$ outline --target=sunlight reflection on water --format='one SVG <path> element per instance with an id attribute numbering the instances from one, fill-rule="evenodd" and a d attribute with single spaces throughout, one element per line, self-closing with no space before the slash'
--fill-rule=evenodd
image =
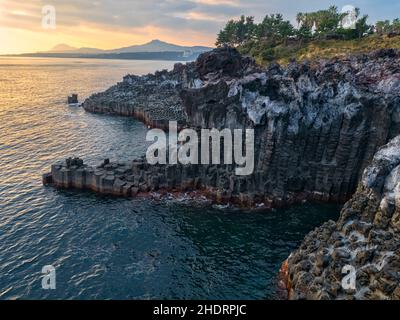
<path id="1" fill-rule="evenodd" d="M 73 299 L 108 298 L 128 299 L 133 298 L 212 298 L 221 299 L 252 298 L 259 299 L 275 296 L 275 277 L 280 264 L 299 243 L 307 232 L 329 218 L 337 218 L 337 207 L 308 205 L 264 214 L 254 214 L 188 207 L 165 203 L 159 204 L 144 201 L 101 197 L 94 194 L 55 190 L 41 186 L 41 175 L 56 161 L 72 155 L 81 156 L 88 164 L 95 164 L 105 158 L 129 160 L 144 153 L 146 127 L 133 119 L 89 114 L 78 108 L 70 108 L 65 105 L 66 96 L 74 92 L 79 94 L 80 100 L 121 80 L 126 73 L 142 74 L 159 69 L 172 67 L 172 62 L 53 59 L 0 59 L 0 299 L 67 298 Z M 49 264 L 55 265 L 57 272 L 57 289 L 53 291 L 42 291 L 40 284 L 41 267 Z"/>

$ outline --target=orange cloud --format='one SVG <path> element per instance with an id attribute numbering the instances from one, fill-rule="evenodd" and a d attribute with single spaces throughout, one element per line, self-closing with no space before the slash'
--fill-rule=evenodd
<path id="1" fill-rule="evenodd" d="M 151 8 L 138 4 L 135 9 L 132 5 L 132 24 L 129 13 L 122 9 L 115 9 L 113 14 L 109 14 L 101 5 L 101 1 L 86 3 L 82 8 L 75 0 L 65 1 L 58 1 L 56 6 L 57 18 L 56 30 L 43 29 L 41 25 L 42 19 L 42 1 L 28 2 L 17 2 L 9 0 L 0 0 L 0 11 L 2 15 L 0 25 L 0 53 L 17 53 L 43 51 L 47 50 L 59 43 L 66 43 L 75 47 L 94 47 L 102 49 L 109 49 L 143 43 L 155 38 L 183 45 L 213 45 L 215 40 L 215 32 L 205 32 L 200 28 L 194 26 L 197 20 L 198 25 L 212 19 L 204 13 L 191 12 L 184 7 L 187 13 L 186 17 L 174 17 L 172 11 L 152 20 L 144 19 L 134 19 L 139 13 L 134 10 L 142 10 L 151 13 Z M 89 10 L 90 15 L 84 10 Z"/>

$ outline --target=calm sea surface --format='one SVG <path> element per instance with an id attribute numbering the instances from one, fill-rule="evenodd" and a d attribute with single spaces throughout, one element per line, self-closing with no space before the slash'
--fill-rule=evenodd
<path id="1" fill-rule="evenodd" d="M 142 200 L 118 199 L 71 191 L 58 191 L 41 185 L 41 174 L 49 170 L 51 163 L 69 156 L 80 156 L 90 164 L 97 164 L 105 158 L 130 160 L 144 153 L 146 128 L 139 122 L 129 118 L 95 115 L 65 105 L 67 94 L 78 92 L 81 101 L 92 93 L 103 90 L 121 80 L 123 75 L 130 73 L 142 74 L 173 66 L 172 62 L 63 59 L 42 59 L 0 58 L 0 299 L 182 299 L 186 298 L 209 299 L 263 299 L 276 297 L 276 276 L 281 263 L 309 231 L 326 220 L 338 218 L 338 208 L 334 206 L 308 204 L 285 210 L 261 213 L 193 207 L 172 202 L 158 203 Z M 44 265 L 53 265 L 56 269 L 56 290 L 43 290 L 41 284 L 41 270 Z"/>

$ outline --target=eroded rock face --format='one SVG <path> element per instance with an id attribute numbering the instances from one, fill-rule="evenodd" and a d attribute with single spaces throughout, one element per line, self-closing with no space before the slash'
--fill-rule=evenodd
<path id="1" fill-rule="evenodd" d="M 103 194 L 126 197 L 144 196 L 158 199 L 161 195 L 171 192 L 180 196 L 185 195 L 189 197 L 193 195 L 215 203 L 234 204 L 241 206 L 254 207 L 256 203 L 252 191 L 254 187 L 248 184 L 247 178 L 242 177 L 234 181 L 234 167 L 226 165 L 200 165 L 196 166 L 188 165 L 149 165 L 144 158 L 127 163 L 122 163 L 105 161 L 97 167 L 87 166 L 80 160 L 71 164 L 70 159 L 56 163 L 52 167 L 50 173 L 43 176 L 43 184 L 52 185 L 58 188 L 89 190 Z M 257 205 L 260 209 L 284 204 L 273 205 L 273 199 L 262 205 Z"/>
<path id="2" fill-rule="evenodd" d="M 176 65 L 172 72 L 162 71 L 144 76 L 126 75 L 122 82 L 110 88 L 104 92 L 95 94 L 85 101 L 82 106 L 87 112 L 113 114 L 134 117 L 153 127 L 168 128 L 168 120 L 174 120 L 183 125 L 185 121 L 178 92 L 185 82 L 181 71 L 182 65 Z"/>
<path id="3" fill-rule="evenodd" d="M 243 77 L 247 73 L 253 73 L 256 71 L 257 67 L 253 59 L 241 56 L 235 48 L 225 47 L 223 48 L 219 48 L 209 52 L 207 52 L 199 56 L 195 63 L 195 67 L 198 74 L 202 80 L 207 81 L 211 80 L 212 78 L 219 79 L 226 77 L 237 78 Z"/>
<path id="4" fill-rule="evenodd" d="M 244 58 L 233 48 L 221 48 L 203 54 L 194 62 L 185 64 L 177 63 L 172 71 L 165 70 L 143 76 L 128 75 L 124 77 L 122 82 L 110 88 L 104 92 L 93 95 L 83 103 L 83 107 L 86 111 L 98 113 L 114 114 L 134 117 L 153 127 L 168 129 L 168 121 L 178 121 L 182 128 L 186 123 L 186 119 L 179 93 L 185 88 L 200 88 L 213 79 L 218 79 L 236 77 L 242 77 L 245 73 L 253 72 L 258 68 L 251 58 Z"/>
<path id="5" fill-rule="evenodd" d="M 400 96 L 399 92 L 400 66 L 400 52 L 392 50 L 383 50 L 369 54 L 314 62 L 292 63 L 285 69 L 276 64 L 264 69 L 258 67 L 251 59 L 242 57 L 232 48 L 221 48 L 201 55 L 196 62 L 185 65 L 179 64 L 170 72 L 164 71 L 142 77 L 126 76 L 123 82 L 103 93 L 93 96 L 83 104 L 87 111 L 114 113 L 134 116 L 153 126 L 166 128 L 169 120 L 178 120 L 181 125 L 197 128 L 238 129 L 255 129 L 255 169 L 252 175 L 244 177 L 234 176 L 233 167 L 210 166 L 201 168 L 205 173 L 198 177 L 201 186 L 223 194 L 229 199 L 245 198 L 251 203 L 271 207 L 307 200 L 346 202 L 354 192 L 363 172 L 378 148 L 400 133 Z M 183 167 L 178 165 L 175 169 L 178 173 Z M 147 175 L 153 175 L 150 168 Z"/>
<path id="6" fill-rule="evenodd" d="M 350 201 L 344 207 L 338 222 L 331 221 L 316 229 L 307 236 L 298 250 L 290 255 L 288 262 L 288 280 L 289 298 L 294 299 L 400 299 L 400 135 L 377 152 L 371 164 L 365 170 L 357 191 Z M 346 286 L 342 287 L 342 281 L 346 275 L 342 269 L 347 266 L 354 268 L 356 289 Z"/>
<path id="7" fill-rule="evenodd" d="M 43 181 L 62 188 L 90 189 L 97 192 L 122 196 L 133 196 L 155 194 L 159 192 L 185 192 L 198 191 L 217 202 L 230 202 L 251 207 L 270 208 L 307 200 L 344 202 L 351 198 L 344 207 L 338 222 L 330 221 L 308 235 L 299 249 L 291 255 L 284 267 L 290 299 L 400 299 L 400 176 L 400 51 L 382 50 L 369 54 L 313 62 L 291 63 L 286 69 L 274 64 L 263 70 L 251 60 L 240 56 L 234 49 L 223 48 L 201 55 L 196 62 L 185 65 L 177 64 L 172 72 L 164 71 L 141 77 L 127 76 L 122 83 L 90 98 L 83 105 L 87 111 L 133 116 L 153 126 L 167 128 L 169 120 L 177 120 L 181 125 L 195 128 L 240 129 L 255 129 L 255 171 L 249 176 L 235 176 L 236 165 L 149 165 L 144 158 L 123 164 L 106 162 L 97 167 L 86 166 L 80 161 L 67 161 L 53 165 L 51 173 L 43 176 Z M 356 290 L 346 290 L 341 283 L 343 266 L 355 267 L 357 284 Z"/>
<path id="8" fill-rule="evenodd" d="M 285 69 L 275 64 L 265 70 L 241 71 L 241 77 L 213 77 L 199 88 L 184 88 L 180 93 L 189 126 L 200 128 L 254 128 L 256 134 L 255 149 L 256 156 L 254 173 L 252 181 L 258 195 L 270 195 L 278 199 L 305 198 L 326 201 L 345 201 L 353 194 L 363 171 L 370 161 L 378 148 L 400 133 L 400 92 L 399 88 L 400 66 L 400 55 L 398 51 L 387 50 L 365 55 L 361 55 L 338 59 L 299 63 L 293 62 Z"/>

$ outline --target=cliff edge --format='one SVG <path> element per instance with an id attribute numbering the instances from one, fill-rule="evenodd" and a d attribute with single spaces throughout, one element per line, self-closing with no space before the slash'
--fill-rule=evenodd
<path id="1" fill-rule="evenodd" d="M 309 62 L 291 62 L 286 69 L 276 64 L 264 68 L 258 67 L 252 59 L 242 56 L 233 48 L 220 48 L 203 54 L 193 63 L 175 65 L 174 69 L 140 77 L 126 76 L 123 82 L 102 93 L 92 96 L 83 105 L 86 111 L 133 116 L 153 126 L 167 128 L 169 120 L 177 121 L 181 127 L 228 129 L 254 129 L 255 137 L 254 148 L 255 154 L 253 174 L 243 177 L 236 177 L 233 166 L 215 165 L 175 166 L 162 169 L 147 166 L 144 159 L 142 167 L 146 167 L 146 189 L 156 189 L 160 186 L 151 181 L 168 180 L 169 189 L 179 189 L 181 185 L 193 185 L 193 183 L 182 183 L 181 177 L 186 177 L 184 170 L 197 175 L 189 177 L 190 181 L 197 177 L 195 186 L 208 190 L 226 200 L 270 207 L 287 205 L 305 200 L 332 202 L 344 202 L 350 199 L 356 189 L 362 173 L 378 149 L 400 133 L 400 51 L 387 49 L 366 54 Z M 165 170 L 174 171 L 177 175 L 172 179 L 165 179 Z"/>
<path id="2" fill-rule="evenodd" d="M 310 62 L 292 62 L 285 68 L 275 64 L 263 69 L 231 48 L 220 48 L 201 55 L 196 62 L 176 65 L 173 70 L 140 77 L 128 76 L 119 84 L 102 93 L 94 95 L 83 104 L 86 111 L 132 116 L 152 126 L 166 128 L 169 121 L 177 121 L 181 127 L 226 129 L 254 129 L 254 172 L 246 176 L 235 175 L 235 165 L 202 165 L 186 164 L 151 165 L 143 158 L 127 163 L 111 163 L 108 159 L 96 167 L 86 166 L 81 159 L 67 159 L 52 166 L 51 172 L 43 177 L 43 182 L 61 188 L 87 189 L 101 193 L 123 196 L 158 195 L 170 192 L 186 193 L 192 197 L 204 195 L 216 202 L 234 203 L 243 206 L 262 209 L 288 205 L 304 201 L 346 202 L 338 222 L 330 221 L 308 235 L 298 250 L 291 255 L 284 265 L 286 288 L 291 299 L 400 299 L 400 250 L 399 246 L 400 204 L 400 51 L 387 49 L 370 53 Z M 355 287 L 343 285 L 345 275 L 355 278 Z"/>
<path id="3" fill-rule="evenodd" d="M 357 191 L 350 201 L 345 205 L 337 222 L 330 221 L 312 232 L 307 236 L 298 250 L 291 254 L 287 263 L 287 286 L 290 299 L 400 299 L 400 135 L 377 152 L 372 162 L 365 170 Z M 351 286 L 350 276 L 355 283 Z"/>

